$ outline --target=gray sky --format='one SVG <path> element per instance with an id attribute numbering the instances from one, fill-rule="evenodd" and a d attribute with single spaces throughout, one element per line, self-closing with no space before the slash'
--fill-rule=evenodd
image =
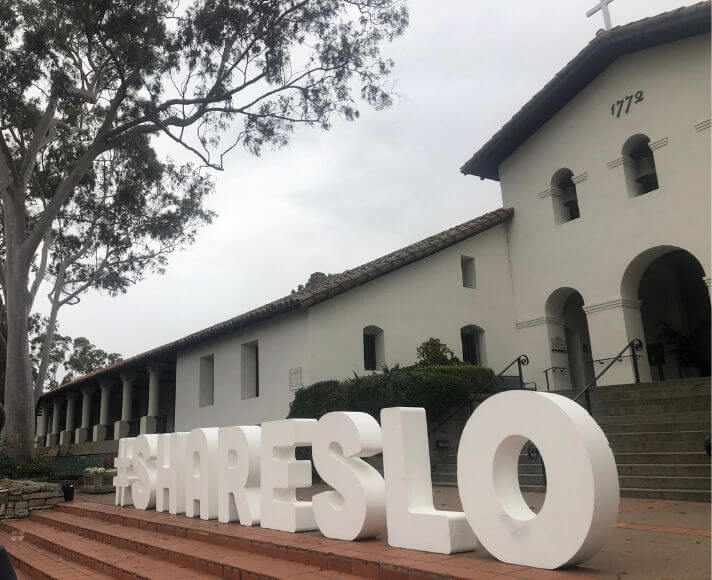
<path id="1" fill-rule="evenodd" d="M 316 270 L 335 274 L 501 206 L 498 184 L 460 175 L 459 167 L 604 26 L 600 13 L 588 20 L 584 13 L 599 0 L 409 0 L 412 22 L 405 36 L 383 51 L 396 60 L 395 81 L 401 101 L 387 111 L 375 112 L 363 107 L 360 121 L 337 123 L 330 132 L 303 128 L 297 131 L 287 149 L 265 152 L 259 159 L 237 150 L 227 161 L 227 170 L 216 175 L 216 192 L 207 203 L 220 217 L 201 231 L 196 244 L 171 256 L 167 274 L 150 277 L 116 299 L 93 291 L 78 305 L 60 312 L 60 333 L 88 337 L 98 347 L 130 356 L 231 317 L 287 294 Z M 691 3 L 672 0 L 618 0 L 610 6 L 614 26 Z M 47 302 L 39 295 L 36 307 L 45 312 Z"/>

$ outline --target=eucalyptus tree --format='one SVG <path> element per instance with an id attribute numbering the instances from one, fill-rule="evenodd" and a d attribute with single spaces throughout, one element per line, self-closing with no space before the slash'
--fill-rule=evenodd
<path id="1" fill-rule="evenodd" d="M 91 171 L 92 179 L 85 179 L 59 213 L 43 245 L 36 264 L 34 281 L 45 279 L 51 287 L 48 296 L 50 306 L 34 381 L 35 401 L 47 387 L 48 370 L 52 361 L 52 346 L 55 342 L 54 334 L 60 309 L 68 305 L 76 305 L 87 290 L 93 288 L 114 295 L 125 292 L 130 285 L 142 279 L 146 272 L 163 272 L 170 253 L 193 242 L 199 226 L 211 221 L 213 214 L 203 207 L 203 200 L 212 187 L 211 182 L 188 163 L 182 166 L 159 162 L 143 136 L 105 154 L 94 165 Z M 44 163 L 41 178 L 50 179 L 56 167 L 64 163 Z"/>
<path id="2" fill-rule="evenodd" d="M 34 407 L 29 355 L 27 321 L 33 295 L 32 271 L 41 265 L 41 247 L 60 215 L 86 183 L 96 179 L 97 167 L 114 152 L 137 144 L 153 152 L 158 138 L 176 144 L 197 158 L 199 166 L 222 170 L 226 153 L 240 146 L 257 155 L 264 146 L 284 146 L 298 123 L 327 129 L 335 117 L 358 118 L 358 99 L 378 109 L 391 104 L 390 75 L 393 63 L 381 55 L 381 46 L 404 32 L 409 17 L 402 0 L 73 0 L 0 0 L 0 198 L 3 224 L 4 262 L 1 274 L 7 318 L 7 355 L 5 399 L 8 417 L 0 441 L 3 451 L 16 459 L 30 455 Z M 42 159 L 53 154 L 64 160 L 51 184 L 41 183 Z M 102 188 L 86 187 L 97 195 Z"/>

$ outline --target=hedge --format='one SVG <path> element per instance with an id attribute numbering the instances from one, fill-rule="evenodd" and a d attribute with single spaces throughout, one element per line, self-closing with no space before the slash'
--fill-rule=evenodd
<path id="1" fill-rule="evenodd" d="M 295 394 L 295 398 L 290 405 L 290 409 L 289 418 L 319 418 L 329 412 L 344 409 L 345 384 L 335 380 L 327 380 L 315 383 L 307 387 L 299 389 Z"/>
<path id="2" fill-rule="evenodd" d="M 421 367 L 425 372 L 432 372 L 449 375 L 463 379 L 469 382 L 472 393 L 478 393 L 492 382 L 495 376 L 494 372 L 491 368 L 474 365 L 464 364 L 462 365 L 433 366 Z"/>
<path id="3" fill-rule="evenodd" d="M 299 390 L 290 406 L 289 418 L 319 418 L 330 411 L 359 411 L 367 413 L 378 419 L 382 408 L 401 406 L 424 407 L 429 419 L 436 419 L 455 407 L 467 403 L 470 393 L 488 382 L 493 375 L 492 370 L 469 365 L 439 367 L 409 367 L 375 375 L 370 375 L 339 382 L 334 380 L 319 382 Z"/>

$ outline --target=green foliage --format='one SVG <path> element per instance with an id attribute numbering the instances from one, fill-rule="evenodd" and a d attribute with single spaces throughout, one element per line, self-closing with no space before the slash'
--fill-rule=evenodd
<path id="1" fill-rule="evenodd" d="M 51 462 L 49 458 L 42 456 L 35 456 L 28 461 L 23 463 L 17 464 L 9 457 L 4 455 L 0 457 L 0 477 L 6 477 L 12 479 L 29 479 L 47 477 L 51 471 Z"/>
<path id="2" fill-rule="evenodd" d="M 294 400 L 290 406 L 289 418 L 320 418 L 323 414 L 333 411 L 358 411 L 367 413 L 379 419 L 381 409 L 396 406 L 413 406 L 425 408 L 429 419 L 437 418 L 456 406 L 465 404 L 468 400 L 472 382 L 465 372 L 462 377 L 452 373 L 443 373 L 433 370 L 414 367 L 400 369 L 391 368 L 388 373 L 359 377 L 341 382 L 335 381 L 324 381 L 305 388 L 297 392 Z"/>
<path id="3" fill-rule="evenodd" d="M 491 383 L 495 376 L 494 371 L 490 368 L 476 365 L 462 364 L 460 365 L 450 365 L 423 367 L 423 372 L 432 372 L 460 378 L 467 381 L 470 385 L 471 392 L 476 393 Z"/>
<path id="4" fill-rule="evenodd" d="M 295 394 L 295 398 L 290 405 L 290 409 L 289 418 L 319 418 L 325 414 L 337 410 L 343 410 L 344 406 L 345 384 L 335 380 L 327 380 L 315 383 L 307 387 L 299 389 Z"/>
<path id="5" fill-rule="evenodd" d="M 436 366 L 456 365 L 460 364 L 460 360 L 455 356 L 453 351 L 439 339 L 431 337 L 420 345 L 417 349 L 418 366 Z"/>

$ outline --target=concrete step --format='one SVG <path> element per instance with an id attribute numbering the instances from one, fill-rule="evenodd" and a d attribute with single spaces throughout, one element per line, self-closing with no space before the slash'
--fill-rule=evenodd
<path id="1" fill-rule="evenodd" d="M 592 413 L 595 417 L 602 416 L 610 417 L 615 416 L 673 414 L 692 413 L 698 412 L 702 409 L 709 407 L 710 400 L 708 396 L 696 396 L 692 397 L 667 398 L 651 399 L 637 402 L 631 401 L 616 403 L 597 403 L 592 406 Z"/>
<path id="2" fill-rule="evenodd" d="M 608 433 L 607 437 L 610 443 L 652 442 L 692 442 L 699 443 L 701 440 L 703 443 L 710 431 L 700 430 L 698 431 L 668 431 L 630 432 L 618 432 Z"/>
<path id="3" fill-rule="evenodd" d="M 711 492 L 708 490 L 694 490 L 656 489 L 634 488 L 621 488 L 621 496 L 632 498 L 659 499 L 677 501 L 686 501 L 705 502 L 709 503 L 711 498 Z"/>
<path id="4" fill-rule="evenodd" d="M 614 433 L 618 434 L 628 432 L 642 433 L 657 432 L 675 432 L 679 431 L 690 432 L 703 432 L 710 433 L 712 424 L 709 418 L 707 420 L 699 421 L 677 422 L 660 422 L 638 423 L 614 423 L 601 425 L 604 431 L 608 435 Z"/>
<path id="5" fill-rule="evenodd" d="M 709 384 L 704 385 L 684 386 L 652 387 L 647 389 L 608 390 L 606 387 L 593 388 L 590 393 L 592 403 L 646 400 L 652 398 L 660 398 L 664 397 L 673 398 L 684 396 L 710 396 L 711 388 Z"/>
<path id="6" fill-rule="evenodd" d="M 702 477 L 648 476 L 619 476 L 619 483 L 622 488 L 657 489 L 690 490 L 710 490 L 711 477 Z"/>
<path id="7" fill-rule="evenodd" d="M 652 413 L 648 411 L 640 414 L 601 415 L 594 413 L 594 417 L 599 424 L 603 426 L 621 424 L 636 424 L 640 425 L 652 423 L 656 424 L 665 423 L 683 424 L 695 422 L 710 422 L 710 414 L 708 410 L 701 411 L 707 406 L 701 405 L 696 405 L 695 410 L 682 412 Z M 690 427 L 685 427 L 686 431 Z"/>
<path id="8" fill-rule="evenodd" d="M 457 477 L 456 473 L 452 472 L 433 472 L 431 476 L 432 484 L 442 486 L 457 486 Z"/>
<path id="9" fill-rule="evenodd" d="M 631 464 L 618 464 L 617 467 L 619 477 L 628 476 L 652 476 L 667 477 L 671 476 L 676 477 L 705 477 L 709 478 L 712 474 L 712 466 L 709 464 L 653 464 L 633 463 Z"/>
<path id="10" fill-rule="evenodd" d="M 662 464 L 666 465 L 675 464 L 693 464 L 710 465 L 710 457 L 703 451 L 701 452 L 646 452 L 624 453 L 615 454 L 616 463 L 621 464 L 632 464 L 636 463 L 651 464 Z"/>
<path id="11" fill-rule="evenodd" d="M 611 443 L 611 447 L 615 455 L 622 453 L 647 452 L 687 452 L 704 451 L 704 438 L 694 441 L 655 441 L 633 440 L 620 443 Z"/>
<path id="12" fill-rule="evenodd" d="M 207 579 L 220 577 L 214 574 L 208 574 L 191 569 L 187 566 L 169 562 L 161 558 L 145 554 L 136 554 L 129 557 L 127 550 L 92 539 L 50 527 L 36 521 L 26 519 L 22 520 L 6 520 L 1 524 L 5 531 L 17 530 L 25 533 L 25 540 L 47 551 L 57 555 L 69 563 L 80 562 L 85 566 L 114 578 L 129 577 L 146 578 L 171 577 L 177 579 L 196 578 Z"/>
<path id="13" fill-rule="evenodd" d="M 626 392 L 638 390 L 645 391 L 658 388 L 674 387 L 676 388 L 703 385 L 709 386 L 712 383 L 710 377 L 697 377 L 699 378 L 677 379 L 673 379 L 669 380 L 643 383 L 636 383 L 612 385 L 605 385 L 594 387 L 591 392 L 600 390 L 603 392 L 612 392 L 621 391 Z"/>
<path id="14" fill-rule="evenodd" d="M 98 580 L 108 580 L 112 577 L 107 574 L 103 574 L 85 566 L 78 562 L 67 561 L 58 555 L 39 546 L 26 539 L 19 541 L 13 541 L 5 530 L 0 530 L 0 545 L 4 545 L 19 580 L 26 578 L 39 578 L 55 580 L 66 580 L 74 578 L 90 578 Z"/>

